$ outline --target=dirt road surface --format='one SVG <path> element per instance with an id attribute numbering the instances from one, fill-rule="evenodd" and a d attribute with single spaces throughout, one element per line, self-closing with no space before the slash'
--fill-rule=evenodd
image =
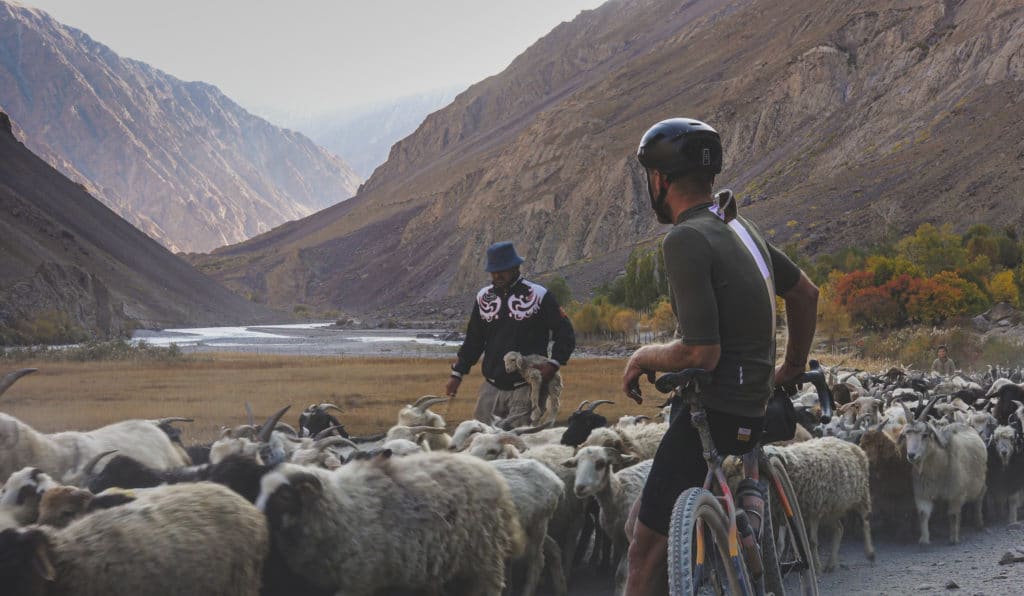
<path id="1" fill-rule="evenodd" d="M 876 559 L 872 565 L 865 557 L 860 537 L 844 538 L 840 553 L 840 566 L 836 571 L 819 576 L 819 590 L 822 595 L 897 595 L 914 594 L 989 595 L 993 596 L 1024 595 L 1024 562 L 1004 565 L 998 563 L 1006 551 L 1024 551 L 1024 525 L 1009 530 L 1004 524 L 993 524 L 980 532 L 970 524 L 962 530 L 962 543 L 954 546 L 937 537 L 933 544 L 927 547 L 884 539 L 875 539 Z M 612 596 L 612 575 L 591 569 L 578 569 L 574 575 L 570 592 L 571 596 Z M 933 519 L 933 529 L 939 520 Z"/>

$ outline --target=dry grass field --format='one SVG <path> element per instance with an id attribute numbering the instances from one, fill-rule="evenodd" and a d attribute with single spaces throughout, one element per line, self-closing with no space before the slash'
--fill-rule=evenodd
<path id="1" fill-rule="evenodd" d="M 340 418 L 353 435 L 382 432 L 395 423 L 399 408 L 424 394 L 441 394 L 448 379 L 448 364 L 446 360 L 281 356 L 227 353 L 190 356 L 178 362 L 23 362 L 9 368 L 37 367 L 40 371 L 19 380 L 0 400 L 0 410 L 17 417 L 42 431 L 85 430 L 128 418 L 192 417 L 196 423 L 180 425 L 186 443 L 213 440 L 222 426 L 245 422 L 244 402 L 250 401 L 257 417 L 266 417 L 287 403 L 293 406 L 283 420 L 295 425 L 301 409 L 313 402 L 334 402 L 344 410 Z M 606 415 L 613 416 L 628 413 L 656 413 L 653 407 L 634 405 L 617 391 L 625 361 L 606 359 L 576 359 L 563 370 L 566 388 L 559 420 L 564 420 L 582 399 L 613 399 L 617 403 L 604 406 Z M 471 416 L 481 378 L 476 367 L 463 383 L 457 398 L 450 404 L 432 408 L 454 424 Z M 652 394 L 650 402 L 659 403 L 661 398 Z"/>
<path id="2" fill-rule="evenodd" d="M 257 417 L 265 417 L 288 403 L 293 407 L 283 420 L 295 425 L 301 409 L 313 402 L 332 402 L 344 409 L 341 419 L 351 434 L 364 435 L 382 432 L 395 423 L 399 408 L 425 394 L 441 394 L 448 377 L 448 361 L 437 359 L 397 359 L 374 357 L 310 357 L 226 353 L 185 356 L 182 360 L 148 362 L 130 361 L 76 362 L 49 361 L 8 364 L 9 369 L 35 367 L 40 371 L 20 380 L 0 399 L 0 410 L 17 417 L 42 431 L 85 430 L 123 419 L 180 416 L 195 418 L 195 424 L 180 424 L 186 444 L 215 439 L 221 426 L 245 422 L 244 403 L 250 401 Z M 623 414 L 655 414 L 662 398 L 644 381 L 645 404 L 636 406 L 618 391 L 625 362 L 620 359 L 578 358 L 563 370 L 566 388 L 558 421 L 564 421 L 582 400 L 611 399 L 616 403 L 603 406 L 601 411 L 612 420 Z M 476 367 L 463 383 L 457 398 L 450 404 L 433 407 L 449 421 L 450 427 L 471 416 L 481 378 Z M 882 363 L 856 363 L 870 370 L 882 370 Z"/>

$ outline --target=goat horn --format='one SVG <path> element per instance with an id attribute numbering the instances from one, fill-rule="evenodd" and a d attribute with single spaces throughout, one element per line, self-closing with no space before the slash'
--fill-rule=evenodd
<path id="1" fill-rule="evenodd" d="M 88 461 L 83 468 L 84 474 L 88 475 L 92 474 L 93 469 L 98 462 L 106 456 L 117 452 L 118 450 L 115 449 L 99 453 Z"/>
<path id="2" fill-rule="evenodd" d="M 265 443 L 269 441 L 271 434 L 276 428 L 278 422 L 291 406 L 287 405 L 271 416 L 267 420 L 260 429 L 257 439 L 260 442 Z"/>
<path id="3" fill-rule="evenodd" d="M 247 415 L 248 425 L 254 427 L 255 427 L 254 416 L 252 408 L 250 403 L 247 401 L 243 404 Z"/>
<path id="4" fill-rule="evenodd" d="M 944 397 L 946 396 L 936 395 L 930 400 L 926 406 L 915 420 L 925 420 L 926 416 L 931 410 L 940 398 Z"/>
<path id="5" fill-rule="evenodd" d="M 424 395 L 417 399 L 412 405 L 414 407 L 420 409 L 424 409 L 427 407 L 420 405 L 425 401 L 438 398 L 438 396 L 432 395 Z"/>
<path id="6" fill-rule="evenodd" d="M 330 436 L 314 441 L 313 448 L 319 452 L 328 447 L 336 445 L 346 445 L 351 447 L 358 451 L 362 450 L 353 442 L 345 437 L 335 436 Z"/>
<path id="7" fill-rule="evenodd" d="M 425 433 L 442 434 L 446 432 L 447 429 L 430 426 L 414 426 L 410 427 L 406 427 L 413 433 Z"/>
<path id="8" fill-rule="evenodd" d="M 551 420 L 540 425 L 529 427 L 519 427 L 511 430 L 512 433 L 517 436 L 536 433 L 551 427 L 554 425 L 554 421 Z"/>
<path id="9" fill-rule="evenodd" d="M 611 400 L 597 400 L 590 405 L 588 409 L 589 412 L 594 412 L 597 407 L 603 404 L 608 403 L 615 403 Z"/>
<path id="10" fill-rule="evenodd" d="M 581 412 L 584 407 L 591 402 L 588 401 L 590 400 L 583 400 L 578 406 L 574 413 Z"/>
<path id="11" fill-rule="evenodd" d="M 1 395 L 20 378 L 26 375 L 36 372 L 39 369 L 33 368 L 25 368 L 7 374 L 0 378 L 0 395 Z"/>
<path id="12" fill-rule="evenodd" d="M 904 401 L 900 400 L 899 403 L 904 410 L 906 419 L 908 424 L 914 422 L 915 419 L 911 411 Z"/>
<path id="13" fill-rule="evenodd" d="M 431 406 L 435 404 L 440 403 L 447 402 L 449 398 L 448 397 L 426 396 L 431 398 L 421 402 L 418 401 L 419 405 L 413 405 L 421 411 L 425 411 Z"/>
<path id="14" fill-rule="evenodd" d="M 287 423 L 278 421 L 275 426 L 275 430 L 283 430 L 287 431 L 293 435 L 298 436 L 296 429 Z"/>
<path id="15" fill-rule="evenodd" d="M 338 406 L 332 403 L 325 403 L 327 402 L 319 404 L 318 408 L 325 411 L 332 409 L 342 413 L 342 409 Z"/>
<path id="16" fill-rule="evenodd" d="M 331 436 L 332 431 L 343 428 L 343 425 L 335 425 L 327 428 L 321 431 L 314 436 L 314 440 L 318 440 L 326 437 Z"/>
<path id="17" fill-rule="evenodd" d="M 639 415 L 634 417 L 634 422 L 638 422 L 642 420 L 647 420 L 649 421 L 651 419 L 650 416 L 644 415 Z"/>
<path id="18" fill-rule="evenodd" d="M 158 420 L 158 424 L 167 424 L 175 422 L 194 422 L 194 418 L 176 417 L 169 417 L 167 418 L 162 418 Z"/>

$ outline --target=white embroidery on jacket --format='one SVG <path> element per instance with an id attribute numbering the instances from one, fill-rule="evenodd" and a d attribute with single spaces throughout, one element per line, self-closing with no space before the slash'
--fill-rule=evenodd
<path id="1" fill-rule="evenodd" d="M 497 319 L 501 309 L 502 301 L 500 297 L 493 292 L 493 286 L 488 286 L 478 291 L 477 300 L 481 318 L 486 322 L 490 322 Z"/>

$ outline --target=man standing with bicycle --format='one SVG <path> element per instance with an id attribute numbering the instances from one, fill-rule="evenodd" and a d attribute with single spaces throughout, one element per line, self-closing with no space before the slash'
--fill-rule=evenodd
<path id="1" fill-rule="evenodd" d="M 763 430 L 765 409 L 774 384 L 791 380 L 803 372 L 815 330 L 818 290 L 805 274 L 780 251 L 766 242 L 752 224 L 737 215 L 731 190 L 712 195 L 713 180 L 722 168 L 722 149 L 719 134 L 704 122 L 687 118 L 675 118 L 657 123 L 643 135 L 637 157 L 646 171 L 650 202 L 659 222 L 675 224 L 665 237 L 662 246 L 679 339 L 670 343 L 641 347 L 629 360 L 623 378 L 623 392 L 641 404 L 639 377 L 657 372 L 701 368 L 712 372 L 712 382 L 704 387 L 701 396 L 714 443 L 721 454 L 742 455 L 752 451 Z M 685 489 L 702 485 L 707 471 L 699 437 L 687 413 L 674 404 L 671 424 L 658 450 L 640 501 L 638 517 L 629 550 L 628 596 L 667 593 L 667 535 L 674 502 Z M 783 364 L 775 371 L 775 295 L 785 299 L 789 336 Z M 744 482 L 736 492 L 756 531 L 759 527 L 765 498 L 755 482 Z M 748 475 L 756 480 L 756 463 L 745 462 Z"/>

